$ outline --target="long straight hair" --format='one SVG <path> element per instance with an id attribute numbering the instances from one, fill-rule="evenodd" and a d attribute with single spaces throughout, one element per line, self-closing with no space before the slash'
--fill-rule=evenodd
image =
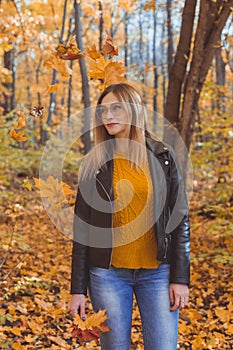
<path id="1" fill-rule="evenodd" d="M 147 158 L 145 139 L 145 135 L 148 134 L 146 126 L 147 122 L 147 116 L 145 107 L 141 96 L 135 88 L 128 84 L 122 83 L 108 86 L 101 94 L 97 102 L 94 121 L 94 147 L 84 158 L 79 174 L 79 179 L 84 180 L 90 177 L 93 177 L 101 167 L 105 167 L 107 162 L 112 159 L 115 145 L 115 136 L 109 135 L 103 123 L 99 121 L 98 112 L 98 106 L 102 104 L 103 98 L 110 93 L 113 93 L 117 99 L 121 102 L 126 112 L 130 122 L 129 145 L 127 157 L 131 161 L 131 166 L 135 166 L 137 169 L 145 165 Z"/>

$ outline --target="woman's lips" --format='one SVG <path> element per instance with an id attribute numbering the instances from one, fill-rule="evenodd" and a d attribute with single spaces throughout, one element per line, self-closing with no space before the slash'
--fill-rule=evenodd
<path id="1" fill-rule="evenodd" d="M 117 125 L 119 123 L 110 123 L 106 124 L 107 127 L 111 127 Z"/>

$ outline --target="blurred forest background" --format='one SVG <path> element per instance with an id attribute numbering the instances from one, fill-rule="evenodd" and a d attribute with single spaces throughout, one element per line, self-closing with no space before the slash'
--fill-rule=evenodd
<path id="1" fill-rule="evenodd" d="M 42 185 L 38 182 L 40 162 L 44 148 L 61 123 L 76 118 L 75 131 L 71 123 L 72 135 L 82 135 L 82 130 L 91 128 L 91 114 L 86 111 L 94 106 L 101 91 L 108 85 L 119 82 L 129 82 L 140 91 L 149 110 L 159 112 L 150 114 L 149 126 L 155 132 L 158 125 L 158 115 L 164 116 L 179 132 L 189 152 L 194 174 L 190 205 L 192 225 L 192 271 L 189 307 L 181 311 L 180 324 L 179 349 L 232 349 L 233 322 L 232 279 L 233 192 L 232 188 L 233 142 L 233 59 L 232 0 L 188 0 L 184 1 L 166 0 L 98 0 L 81 1 L 75 0 L 0 0 L 0 159 L 1 163 L 0 174 L 1 201 L 0 206 L 1 246 L 0 271 L 1 287 L 0 326 L 0 349 L 71 349 L 80 348 L 99 349 L 94 340 L 80 344 L 80 339 L 72 336 L 71 328 L 73 321 L 68 313 L 71 242 L 57 228 L 55 222 L 51 223 L 42 205 L 39 190 Z M 63 184 L 53 177 L 43 183 L 48 198 L 53 200 L 55 205 L 61 205 L 61 193 L 64 189 L 68 204 L 72 207 L 76 190 L 79 161 L 90 148 L 92 134 L 88 133 L 72 145 L 66 156 L 63 169 Z M 133 318 L 132 349 L 143 349 L 138 310 L 135 306 Z M 177 147 L 175 140 L 170 140 L 171 146 Z M 165 128 L 162 136 L 165 141 L 167 136 Z M 180 160 L 186 165 L 186 157 Z M 61 142 L 65 135 L 60 133 Z"/>

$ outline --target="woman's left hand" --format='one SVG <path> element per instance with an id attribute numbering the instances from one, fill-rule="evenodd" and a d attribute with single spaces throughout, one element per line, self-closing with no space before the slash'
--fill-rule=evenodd
<path id="1" fill-rule="evenodd" d="M 183 284 L 170 283 L 170 299 L 171 305 L 170 310 L 173 311 L 179 308 L 184 308 L 187 303 L 188 303 L 189 293 L 189 289 L 187 285 Z"/>

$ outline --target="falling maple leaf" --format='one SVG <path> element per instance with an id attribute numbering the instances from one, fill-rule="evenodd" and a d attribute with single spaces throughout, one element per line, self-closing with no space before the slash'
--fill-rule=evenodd
<path id="1" fill-rule="evenodd" d="M 52 51 L 51 53 L 47 55 L 47 56 L 43 62 L 43 66 L 49 69 L 53 68 L 54 69 L 58 71 L 64 78 L 69 78 L 69 77 L 72 73 L 72 71 L 68 66 L 66 62 L 58 56 L 56 51 Z"/>
<path id="2" fill-rule="evenodd" d="M 107 36 L 103 45 L 102 52 L 105 55 L 114 56 L 118 56 L 118 48 L 113 44 L 113 40 L 109 32 L 106 32 Z"/>
<path id="3" fill-rule="evenodd" d="M 111 62 L 109 60 L 105 60 L 105 58 L 101 55 L 99 59 L 95 60 L 90 60 L 89 64 L 89 68 L 88 75 L 91 79 L 97 79 L 103 80 L 105 77 L 105 70 L 106 66 Z"/>
<path id="4" fill-rule="evenodd" d="M 18 115 L 18 121 L 17 126 L 14 127 L 14 129 L 18 129 L 17 130 L 22 128 L 26 126 L 26 119 L 24 113 L 20 111 L 19 110 L 16 114 Z"/>
<path id="5" fill-rule="evenodd" d="M 85 53 L 78 49 L 77 45 L 74 41 L 74 39 L 73 37 L 67 45 L 65 45 L 62 43 L 60 43 L 56 49 L 57 55 L 63 60 L 72 60 L 79 59 L 85 56 Z"/>
<path id="6" fill-rule="evenodd" d="M 27 178 L 28 179 L 25 179 L 22 186 L 25 188 L 26 188 L 30 191 L 32 191 L 33 187 L 33 185 L 31 181 Z"/>
<path id="7" fill-rule="evenodd" d="M 14 139 L 17 142 L 22 142 L 27 140 L 26 136 L 24 135 L 24 131 L 17 132 L 13 129 L 12 128 L 9 132 L 10 137 Z"/>
<path id="8" fill-rule="evenodd" d="M 125 68 L 122 62 L 111 62 L 105 67 L 104 74 L 104 79 L 105 85 L 106 87 L 113 84 L 127 82 L 127 79 L 124 77 L 125 73 Z"/>
<path id="9" fill-rule="evenodd" d="M 36 106 L 32 108 L 31 109 L 29 113 L 29 114 L 34 117 L 41 117 L 43 116 L 44 106 Z"/>
<path id="10" fill-rule="evenodd" d="M 145 10 L 151 10 L 155 11 L 156 9 L 155 1 L 153 0 L 149 1 L 146 3 L 147 4 L 143 6 L 143 10 L 147 11 Z"/>
<path id="11" fill-rule="evenodd" d="M 98 312 L 86 317 L 85 321 L 83 321 L 79 315 L 75 314 L 74 318 L 74 322 L 71 327 L 72 335 L 72 337 L 77 337 L 81 343 L 93 340 L 97 343 L 101 334 L 109 331 L 109 327 L 105 325 L 105 322 L 107 318 L 106 312 L 105 308 L 104 310 L 99 310 Z"/>
<path id="12" fill-rule="evenodd" d="M 49 176 L 47 180 L 37 179 L 39 178 L 33 178 L 35 183 L 35 187 L 37 188 L 37 193 L 39 193 L 42 197 L 46 198 L 51 201 L 51 209 L 56 211 L 63 207 L 63 205 L 67 205 L 67 197 L 74 194 L 75 192 L 69 185 L 61 181 L 60 183 L 58 179 L 57 179 L 52 176 Z"/>
<path id="13" fill-rule="evenodd" d="M 86 51 L 88 56 L 93 59 L 96 60 L 100 58 L 101 54 L 98 50 L 97 52 L 96 46 L 94 43 L 91 48 L 87 48 Z"/>
<path id="14" fill-rule="evenodd" d="M 45 96 L 50 93 L 56 92 L 59 87 L 59 84 L 55 84 L 53 85 L 49 85 L 46 89 L 43 95 Z"/>

